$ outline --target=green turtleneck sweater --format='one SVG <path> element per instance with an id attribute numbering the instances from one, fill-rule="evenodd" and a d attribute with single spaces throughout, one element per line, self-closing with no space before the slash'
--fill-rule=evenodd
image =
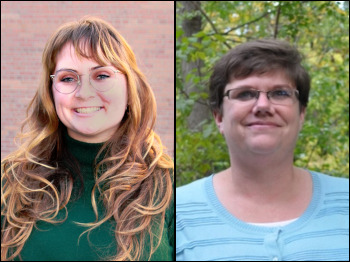
<path id="1" fill-rule="evenodd" d="M 116 255 L 116 242 L 114 234 L 115 224 L 115 220 L 111 219 L 90 232 L 89 241 L 86 233 L 81 237 L 78 244 L 78 239 L 81 233 L 87 229 L 74 223 L 75 222 L 87 223 L 96 221 L 91 202 L 91 193 L 94 183 L 93 167 L 94 160 L 102 144 L 93 144 L 81 142 L 73 139 L 66 134 L 65 139 L 69 150 L 78 161 L 80 166 L 80 170 L 84 180 L 84 191 L 82 196 L 77 200 L 67 203 L 68 217 L 64 223 L 56 224 L 50 224 L 40 221 L 37 224 L 38 229 L 34 228 L 21 253 L 21 256 L 24 261 L 90 261 L 107 260 L 110 256 Z M 150 260 L 157 261 L 169 261 L 174 260 L 174 211 L 172 205 L 168 210 L 166 217 L 166 221 L 161 245 L 152 256 Z M 149 254 L 149 245 L 146 245 L 143 250 L 143 254 Z M 63 218 L 65 214 L 65 210 L 61 210 L 58 217 Z M 104 208 L 99 204 L 99 218 Z"/>

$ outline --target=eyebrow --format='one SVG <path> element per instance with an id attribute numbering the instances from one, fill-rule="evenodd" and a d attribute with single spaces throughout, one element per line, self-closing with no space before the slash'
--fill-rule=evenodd
<path id="1" fill-rule="evenodd" d="M 273 88 L 271 89 L 273 90 L 275 89 L 284 87 L 293 88 L 293 87 L 288 84 L 277 84 L 269 87 Z M 256 87 L 249 85 L 242 85 L 238 86 L 232 89 L 244 88 L 257 89 Z"/>
<path id="2" fill-rule="evenodd" d="M 59 71 L 65 70 L 69 70 L 74 72 L 78 74 L 79 72 L 77 70 L 69 68 L 61 68 L 57 70 L 56 69 L 56 73 Z M 105 66 L 98 65 L 94 67 L 92 67 L 89 69 L 90 71 L 98 68 L 104 67 Z"/>

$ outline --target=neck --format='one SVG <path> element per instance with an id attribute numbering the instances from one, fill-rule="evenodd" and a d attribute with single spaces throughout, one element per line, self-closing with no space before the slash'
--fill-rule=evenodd
<path id="1" fill-rule="evenodd" d="M 250 161 L 242 161 L 242 158 L 237 159 L 231 156 L 231 168 L 227 169 L 228 174 L 228 178 L 232 187 L 232 191 L 235 195 L 254 200 L 252 201 L 264 202 L 278 199 L 282 201 L 287 200 L 291 197 L 291 195 L 296 193 L 294 189 L 297 182 L 297 173 L 301 171 L 293 166 L 293 158 L 260 156 L 262 157 L 250 158 L 245 157 Z"/>
<path id="2" fill-rule="evenodd" d="M 238 159 L 231 157 L 231 167 L 214 176 L 213 185 L 217 194 L 219 199 L 228 210 L 239 219 L 248 222 L 256 222 L 256 223 L 281 221 L 298 217 L 305 211 L 311 200 L 312 194 L 312 181 L 311 176 L 304 171 L 293 166 L 293 157 L 277 156 L 270 158 L 265 155 L 258 158 L 248 157 L 243 158 L 242 153 Z"/>

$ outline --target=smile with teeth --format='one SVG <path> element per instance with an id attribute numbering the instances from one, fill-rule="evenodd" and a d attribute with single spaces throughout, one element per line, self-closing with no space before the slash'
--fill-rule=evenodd
<path id="1" fill-rule="evenodd" d="M 104 107 L 91 107 L 87 108 L 75 108 L 74 111 L 78 113 L 86 114 L 95 112 L 100 110 Z"/>

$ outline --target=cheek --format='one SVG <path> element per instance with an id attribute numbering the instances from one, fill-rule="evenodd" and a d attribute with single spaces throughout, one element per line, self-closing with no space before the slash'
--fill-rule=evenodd
<path id="1" fill-rule="evenodd" d="M 288 112 L 287 117 L 286 115 L 287 120 L 286 121 L 295 127 L 295 129 L 299 131 L 302 127 L 303 123 L 303 115 L 301 115 L 299 111 L 295 111 L 291 112 Z"/>
<path id="2" fill-rule="evenodd" d="M 240 124 L 245 115 L 244 112 L 239 111 L 236 109 L 231 108 L 233 107 L 228 107 L 223 109 L 223 114 L 222 121 L 219 127 L 221 134 L 226 135 L 224 134 L 229 135 L 236 134 L 240 129 Z"/>
<path id="3" fill-rule="evenodd" d="M 250 112 L 247 110 L 230 107 L 225 113 L 226 113 L 226 121 L 224 121 L 231 124 L 229 125 L 237 125 L 241 124 L 243 120 L 249 116 Z"/>
<path id="4" fill-rule="evenodd" d="M 104 104 L 110 105 L 109 106 L 109 108 L 113 108 L 113 110 L 114 110 L 127 107 L 126 106 L 128 97 L 126 87 L 122 88 L 120 88 L 112 91 L 112 92 L 101 94 L 100 97 Z"/>
<path id="5" fill-rule="evenodd" d="M 58 115 L 60 115 L 62 111 L 68 108 L 69 110 L 69 105 L 70 97 L 69 95 L 65 95 L 55 92 L 53 94 L 54 98 L 54 102 L 56 111 Z"/>

